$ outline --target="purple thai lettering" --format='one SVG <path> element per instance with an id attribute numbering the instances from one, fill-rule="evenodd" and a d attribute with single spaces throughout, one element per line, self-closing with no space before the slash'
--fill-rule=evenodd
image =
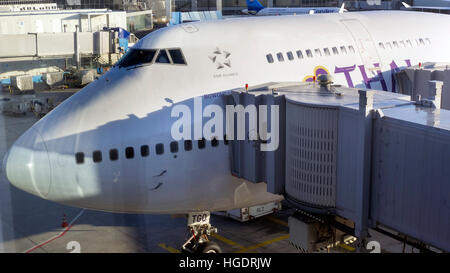
<path id="1" fill-rule="evenodd" d="M 394 60 L 390 63 L 391 73 L 391 82 L 392 92 L 396 92 L 396 88 L 395 73 L 400 71 L 400 70 L 396 64 Z"/>
<path id="2" fill-rule="evenodd" d="M 357 65 L 352 65 L 354 66 L 343 67 L 339 67 L 335 66 L 335 70 L 334 73 L 344 73 L 344 74 L 346 78 L 348 87 L 353 88 L 355 88 L 354 87 L 350 73 L 351 72 L 355 70 L 356 66 Z"/>
<path id="3" fill-rule="evenodd" d="M 411 67 L 411 63 L 410 59 L 405 59 L 407 60 L 404 60 L 407 66 L 407 67 Z"/>
<path id="4" fill-rule="evenodd" d="M 365 84 L 366 88 L 371 88 L 371 83 L 376 82 L 380 82 L 381 85 L 383 90 L 386 91 L 387 91 L 387 86 L 383 77 L 380 69 L 377 69 L 377 76 L 370 78 L 367 75 L 366 70 L 364 65 L 359 65 L 358 68 L 359 68 Z M 375 63 L 374 66 L 375 68 L 379 68 L 380 67 L 379 63 Z"/>

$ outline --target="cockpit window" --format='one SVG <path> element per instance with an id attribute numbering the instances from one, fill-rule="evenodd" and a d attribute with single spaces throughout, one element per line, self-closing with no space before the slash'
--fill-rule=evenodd
<path id="1" fill-rule="evenodd" d="M 167 54 L 166 50 L 162 49 L 159 52 L 158 57 L 157 55 L 156 63 L 170 63 L 170 60 Z"/>
<path id="2" fill-rule="evenodd" d="M 128 53 L 123 56 L 121 60 L 119 60 L 118 65 L 120 67 L 128 67 L 140 65 L 150 64 L 153 60 L 156 53 L 156 50 L 152 49 L 130 49 Z"/>
<path id="3" fill-rule="evenodd" d="M 176 64 L 186 64 L 186 62 L 182 53 L 180 49 L 170 49 L 168 50 L 171 57 L 173 63 Z"/>

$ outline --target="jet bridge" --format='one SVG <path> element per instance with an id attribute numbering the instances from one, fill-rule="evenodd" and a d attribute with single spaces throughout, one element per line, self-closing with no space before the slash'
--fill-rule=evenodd
<path id="1" fill-rule="evenodd" d="M 290 204 L 304 214 L 320 219 L 330 220 L 338 228 L 363 240 L 367 237 L 369 228 L 386 231 L 393 235 L 410 238 L 409 242 L 417 242 L 450 252 L 450 167 L 450 111 L 439 108 L 443 83 L 436 81 L 429 81 L 429 97 L 411 101 L 408 95 L 381 91 L 352 89 L 334 85 L 325 76 L 320 83 L 271 83 L 246 89 L 233 90 L 226 98 L 227 105 L 257 106 L 259 127 L 275 128 L 274 124 L 261 122 L 266 113 L 261 111 L 259 105 L 279 106 L 279 147 L 273 151 L 261 151 L 261 143 L 270 142 L 259 139 L 231 141 L 231 171 L 234 175 L 256 183 L 267 182 L 268 191 L 277 194 L 283 194 Z M 292 219 L 290 241 L 302 249 L 310 249 L 308 245 L 310 238 L 298 233 L 296 218 Z M 246 137 L 254 134 L 246 129 Z"/>

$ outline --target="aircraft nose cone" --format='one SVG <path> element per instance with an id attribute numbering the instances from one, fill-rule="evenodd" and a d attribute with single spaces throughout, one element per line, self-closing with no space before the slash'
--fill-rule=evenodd
<path id="1" fill-rule="evenodd" d="M 50 189 L 51 181 L 51 171 L 49 158 L 45 143 L 37 130 L 33 128 L 30 128 L 14 143 L 6 155 L 3 161 L 3 167 L 7 178 L 11 184 L 20 189 L 43 198 L 47 195 Z"/>

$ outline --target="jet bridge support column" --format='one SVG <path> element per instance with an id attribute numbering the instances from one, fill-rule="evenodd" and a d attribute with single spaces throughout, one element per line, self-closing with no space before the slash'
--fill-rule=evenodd
<path id="1" fill-rule="evenodd" d="M 373 101 L 374 91 L 368 90 L 359 90 L 359 109 L 361 116 L 361 121 L 357 129 L 359 136 L 359 142 L 354 144 L 359 147 L 355 150 L 359 151 L 356 155 L 361 163 L 361 168 L 356 168 L 357 175 L 362 183 L 357 183 L 355 191 L 356 195 L 360 196 L 361 198 L 356 199 L 356 210 L 359 216 L 355 220 L 355 235 L 359 238 L 363 238 L 367 237 L 368 225 L 369 200 L 370 182 L 372 137 Z"/>

